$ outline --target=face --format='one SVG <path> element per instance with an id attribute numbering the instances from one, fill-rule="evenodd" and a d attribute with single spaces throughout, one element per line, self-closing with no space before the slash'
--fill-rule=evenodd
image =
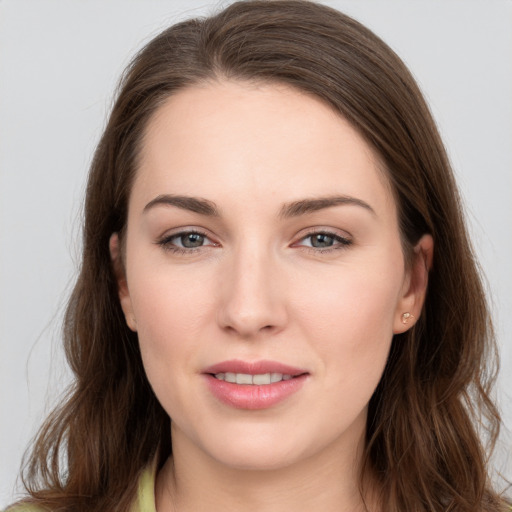
<path id="1" fill-rule="evenodd" d="M 386 176 L 370 147 L 347 122 L 320 101 L 286 86 L 216 82 L 183 90 L 169 98 L 149 122 L 129 203 L 124 273 L 118 276 L 120 300 L 129 326 L 137 331 L 146 373 L 158 399 L 171 418 L 174 451 L 187 447 L 220 464 L 238 468 L 277 468 L 324 453 L 353 448 L 364 435 L 367 405 L 383 373 L 393 334 L 406 330 L 402 315 L 405 311 L 418 315 L 425 284 L 421 263 L 405 268 L 394 200 Z M 118 258 L 117 235 L 110 240 L 113 259 Z"/>

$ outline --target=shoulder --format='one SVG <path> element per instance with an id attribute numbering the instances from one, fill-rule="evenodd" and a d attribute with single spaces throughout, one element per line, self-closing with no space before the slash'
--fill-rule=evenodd
<path id="1" fill-rule="evenodd" d="M 17 504 L 10 507 L 4 510 L 6 511 L 3 512 L 48 512 L 48 510 L 32 504 L 26 504 L 20 503 L 22 504 Z"/>
<path id="2" fill-rule="evenodd" d="M 138 483 L 137 496 L 129 512 L 156 512 L 155 497 L 155 488 L 156 466 L 153 462 L 152 466 L 148 467 L 142 472 Z"/>
<path id="3" fill-rule="evenodd" d="M 156 512 L 154 492 L 156 467 L 153 465 L 143 470 L 139 478 L 136 496 L 129 512 Z M 7 508 L 2 512 L 52 512 L 48 509 L 34 504 L 26 503 L 18 503 Z"/>

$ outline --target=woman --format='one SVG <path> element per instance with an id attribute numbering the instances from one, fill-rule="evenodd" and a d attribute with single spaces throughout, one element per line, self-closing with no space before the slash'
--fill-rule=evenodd
<path id="1" fill-rule="evenodd" d="M 161 33 L 140 52 L 128 69 L 91 168 L 87 192 L 82 267 L 65 318 L 66 351 L 76 379 L 68 400 L 45 422 L 24 477 L 30 494 L 21 510 L 333 510 L 507 510 L 506 503 L 489 484 L 486 452 L 477 435 L 477 419 L 483 416 L 492 448 L 500 418 L 488 395 L 492 381 L 485 371 L 485 358 L 495 347 L 482 287 L 465 230 L 456 189 L 443 146 L 423 98 L 405 66 L 385 44 L 354 20 L 313 2 L 285 1 L 237 2 L 211 18 L 180 23 Z"/>

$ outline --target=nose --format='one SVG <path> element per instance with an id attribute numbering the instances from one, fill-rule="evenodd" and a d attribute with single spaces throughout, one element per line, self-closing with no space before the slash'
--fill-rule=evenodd
<path id="1" fill-rule="evenodd" d="M 276 258 L 265 250 L 239 250 L 230 262 L 226 264 L 226 271 L 220 278 L 222 282 L 220 286 L 221 294 L 218 312 L 218 323 L 221 328 L 246 339 L 279 332 L 284 328 L 287 322 L 286 293 L 286 286 Z"/>

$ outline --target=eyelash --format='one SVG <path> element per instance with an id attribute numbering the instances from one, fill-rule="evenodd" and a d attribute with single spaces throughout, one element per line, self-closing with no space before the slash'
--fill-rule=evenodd
<path id="1" fill-rule="evenodd" d="M 314 236 L 323 235 L 331 238 L 337 244 L 329 247 L 321 248 L 317 248 L 310 246 L 298 246 L 305 250 L 312 252 L 316 254 L 321 253 L 323 254 L 345 249 L 352 245 L 353 241 L 349 237 L 344 237 L 334 232 L 327 230 L 314 230 L 301 237 L 299 241 L 303 241 Z"/>
<path id="2" fill-rule="evenodd" d="M 188 235 L 198 235 L 210 240 L 207 234 L 201 231 L 192 229 L 176 233 L 166 236 L 161 239 L 157 241 L 157 245 L 161 246 L 165 250 L 177 254 L 189 254 L 197 252 L 205 247 L 212 246 L 219 246 L 215 242 L 207 245 L 203 245 L 198 247 L 190 248 L 179 247 L 172 243 L 172 240 Z"/>
<path id="3" fill-rule="evenodd" d="M 215 247 L 219 245 L 213 242 L 209 244 L 191 248 L 179 247 L 172 243 L 172 240 L 188 235 L 198 235 L 206 239 L 211 241 L 206 233 L 198 230 L 191 229 L 166 236 L 156 242 L 160 246 L 166 251 L 176 254 L 191 254 L 210 246 Z M 299 242 L 315 236 L 322 235 L 332 238 L 337 244 L 329 247 L 317 248 L 312 246 L 298 245 L 295 242 L 293 245 L 302 249 L 316 254 L 321 253 L 329 253 L 336 250 L 345 249 L 350 246 L 354 242 L 349 238 L 341 236 L 331 231 L 325 230 L 316 230 L 308 233 L 299 239 Z"/>

